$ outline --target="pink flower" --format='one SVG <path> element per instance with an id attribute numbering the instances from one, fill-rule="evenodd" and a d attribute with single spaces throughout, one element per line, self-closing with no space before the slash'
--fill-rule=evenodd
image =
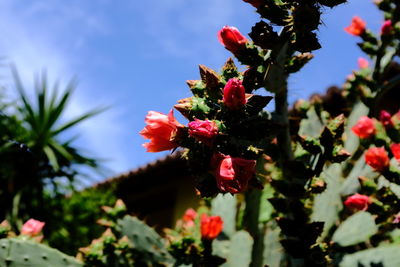
<path id="1" fill-rule="evenodd" d="M 375 135 L 376 131 L 373 119 L 370 118 L 366 116 L 362 116 L 356 124 L 352 128 L 353 133 L 363 139 L 368 138 L 374 135 Z"/>
<path id="2" fill-rule="evenodd" d="M 396 160 L 400 161 L 400 144 L 392 144 L 390 147 L 391 151 L 393 155 L 396 159 Z"/>
<path id="3" fill-rule="evenodd" d="M 369 196 L 363 195 L 357 193 L 353 195 L 348 197 L 344 203 L 346 207 L 364 211 L 368 209 L 368 205 L 372 202 Z"/>
<path id="4" fill-rule="evenodd" d="M 393 28 L 391 20 L 386 20 L 383 24 L 381 28 L 381 35 L 387 35 L 392 33 L 393 29 Z"/>
<path id="5" fill-rule="evenodd" d="M 380 115 L 380 119 L 381 123 L 386 127 L 384 128 L 390 128 L 394 126 L 391 116 L 391 114 L 385 110 L 381 110 Z"/>
<path id="6" fill-rule="evenodd" d="M 224 105 L 233 110 L 239 109 L 245 105 L 247 101 L 246 98 L 245 89 L 243 85 L 242 86 L 242 81 L 236 78 L 231 78 L 227 83 L 224 88 L 223 93 L 223 99 Z"/>
<path id="7" fill-rule="evenodd" d="M 400 213 L 399 213 L 395 215 L 395 217 L 392 222 L 394 224 L 399 224 L 400 222 Z"/>
<path id="8" fill-rule="evenodd" d="M 41 233 L 43 226 L 44 228 L 45 223 L 34 219 L 29 219 L 28 221 L 24 223 L 21 230 L 21 234 L 31 236 L 35 236 Z"/>
<path id="9" fill-rule="evenodd" d="M 255 7 L 255 8 L 259 8 L 260 6 L 264 5 L 264 0 L 243 0 L 243 1 L 248 3 Z"/>
<path id="10" fill-rule="evenodd" d="M 369 64 L 368 60 L 364 59 L 366 58 L 359 57 L 358 60 L 358 65 L 360 69 L 368 68 L 369 66 Z"/>
<path id="11" fill-rule="evenodd" d="M 255 170 L 256 160 L 249 160 L 237 157 L 226 156 L 222 154 L 215 154 L 213 158 L 212 163 L 216 166 L 215 175 L 217 183 L 217 187 L 223 192 L 229 192 L 233 194 L 243 192 L 247 187 L 249 180 L 255 175 Z"/>
<path id="12" fill-rule="evenodd" d="M 366 163 L 370 166 L 376 171 L 381 172 L 385 170 L 389 167 L 390 161 L 386 151 L 384 147 L 371 147 L 366 151 L 365 155 L 365 159 Z"/>
<path id="13" fill-rule="evenodd" d="M 173 149 L 179 146 L 173 140 L 178 128 L 183 127 L 180 123 L 179 124 L 173 115 L 172 109 L 168 115 L 161 113 L 153 111 L 149 111 L 145 119 L 146 125 L 145 127 L 140 133 L 143 137 L 151 141 L 142 145 L 147 148 L 147 152 L 156 152 Z"/>
<path id="14" fill-rule="evenodd" d="M 197 213 L 194 209 L 190 208 L 189 209 L 188 208 L 183 216 L 183 220 L 185 228 L 186 227 L 190 227 L 194 226 L 194 221 L 197 215 Z"/>
<path id="15" fill-rule="evenodd" d="M 215 122 L 207 120 L 199 120 L 195 119 L 197 120 L 191 122 L 188 124 L 189 130 L 189 135 L 206 144 L 211 144 L 217 135 L 218 133 L 218 128 Z"/>
<path id="16" fill-rule="evenodd" d="M 246 48 L 246 44 L 248 41 L 239 31 L 236 27 L 230 26 L 224 26 L 218 33 L 218 38 L 220 43 L 225 46 L 225 48 L 233 53 L 235 53 Z"/>
<path id="17" fill-rule="evenodd" d="M 352 19 L 351 25 L 350 25 L 344 29 L 346 32 L 352 35 L 356 36 L 360 36 L 365 32 L 366 26 L 366 22 L 363 20 L 358 16 L 354 16 Z"/>
<path id="18" fill-rule="evenodd" d="M 215 239 L 221 232 L 223 228 L 223 222 L 220 216 L 210 216 L 210 217 L 203 213 L 201 216 L 200 227 L 202 239 L 211 240 Z"/>

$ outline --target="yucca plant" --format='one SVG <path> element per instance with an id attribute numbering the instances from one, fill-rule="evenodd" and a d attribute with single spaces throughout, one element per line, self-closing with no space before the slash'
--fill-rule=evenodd
<path id="1" fill-rule="evenodd" d="M 82 165 L 95 169 L 99 168 L 98 160 L 86 156 L 73 144 L 74 138 L 63 141 L 61 136 L 82 122 L 102 112 L 106 108 L 97 108 L 89 111 L 69 121 L 65 121 L 64 116 L 66 112 L 67 105 L 76 86 L 76 81 L 72 79 L 62 91 L 58 82 L 50 86 L 45 71 L 34 83 L 34 97 L 28 97 L 26 90 L 15 67 L 11 67 L 18 98 L 10 114 L 2 114 L 8 118 L 17 118 L 18 123 L 10 124 L 4 127 L 9 129 L 9 133 L 4 142 L 4 151 L 0 153 L 0 157 L 4 160 L 3 164 L 4 168 L 0 169 L 0 177 L 5 183 L 7 190 L 0 191 L 2 200 L 0 217 L 7 217 L 16 227 L 21 223 L 16 218 L 22 221 L 26 217 L 33 217 L 45 219 L 51 211 L 50 203 L 58 203 L 51 201 L 64 196 L 66 189 L 73 189 Z M 16 131 L 16 124 L 20 130 Z"/>

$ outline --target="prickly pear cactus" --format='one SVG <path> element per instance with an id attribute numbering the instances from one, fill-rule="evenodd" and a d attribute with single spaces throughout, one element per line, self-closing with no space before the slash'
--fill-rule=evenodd
<path id="1" fill-rule="evenodd" d="M 35 242 L 26 240 L 22 240 L 14 238 L 0 239 L 0 266 L 15 267 L 43 267 L 47 266 L 56 267 L 81 267 L 84 265 L 74 258 L 65 254 L 64 254 L 57 250 Z"/>
<path id="2" fill-rule="evenodd" d="M 118 220 L 117 225 L 118 230 L 122 236 L 127 236 L 132 246 L 134 251 L 137 251 L 140 255 L 140 260 L 149 266 L 153 266 L 154 263 L 167 265 L 173 263 L 174 261 L 172 257 L 168 252 L 162 239 L 153 229 L 138 219 L 134 217 L 126 215 L 123 219 Z"/>

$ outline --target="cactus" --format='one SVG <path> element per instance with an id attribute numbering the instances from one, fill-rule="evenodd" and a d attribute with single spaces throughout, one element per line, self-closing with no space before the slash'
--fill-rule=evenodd
<path id="1" fill-rule="evenodd" d="M 343 247 L 354 245 L 368 240 L 371 236 L 377 233 L 378 229 L 373 217 L 370 213 L 366 212 L 358 212 L 351 216 L 340 225 L 333 235 L 332 240 L 338 244 Z"/>
<path id="2" fill-rule="evenodd" d="M 345 256 L 339 266 L 342 267 L 349 267 L 370 266 L 383 266 L 387 267 L 396 266 L 400 266 L 400 256 L 399 258 L 400 250 L 400 245 L 387 245 L 389 246 L 384 246 L 376 248 L 364 250 L 353 254 L 349 254 Z"/>
<path id="3" fill-rule="evenodd" d="M 83 266 L 83 264 L 74 258 L 65 254 L 64 254 L 57 250 L 38 243 L 32 241 L 24 240 L 13 238 L 9 238 L 5 239 L 0 239 L 0 266 L 8 266 L 13 267 L 21 266 L 40 267 L 46 266 L 59 267 L 74 267 Z"/>
<path id="4" fill-rule="evenodd" d="M 224 224 L 223 233 L 229 237 L 233 235 L 236 230 L 236 208 L 237 202 L 236 197 L 228 194 L 222 195 L 224 194 L 220 194 L 218 195 L 213 200 L 211 206 L 211 212 L 212 214 L 221 216 L 221 217 L 224 222 Z"/>
<path id="5" fill-rule="evenodd" d="M 134 251 L 140 254 L 140 261 L 151 266 L 155 263 L 160 264 L 169 264 L 173 263 L 173 259 L 166 249 L 164 242 L 160 236 L 150 227 L 138 219 L 134 217 L 127 215 L 122 219 L 118 220 L 117 225 L 117 229 L 121 234 L 121 236 L 127 236 L 130 241 Z"/>
<path id="6" fill-rule="evenodd" d="M 340 195 L 340 190 L 342 182 L 341 173 L 341 169 L 340 164 L 335 163 L 328 167 L 321 175 L 321 176 L 327 184 L 327 187 L 325 191 L 315 197 L 314 203 L 313 212 L 311 217 L 312 221 L 324 221 L 324 230 L 322 236 L 325 236 L 326 234 L 339 218 L 338 213 L 342 208 L 342 201 Z"/>
<path id="7" fill-rule="evenodd" d="M 275 222 L 272 222 L 268 223 L 267 228 L 264 239 L 264 246 L 263 261 L 264 265 L 271 267 L 278 267 L 282 266 L 282 262 L 285 257 L 284 249 L 280 243 L 280 229 L 277 227 Z"/>
<path id="8" fill-rule="evenodd" d="M 242 230 L 234 233 L 229 241 L 225 240 L 219 241 L 221 240 L 215 240 L 213 243 L 213 250 L 215 254 L 228 260 L 220 267 L 236 267 L 249 266 L 251 261 L 252 256 L 252 252 L 253 240 L 247 231 Z"/>

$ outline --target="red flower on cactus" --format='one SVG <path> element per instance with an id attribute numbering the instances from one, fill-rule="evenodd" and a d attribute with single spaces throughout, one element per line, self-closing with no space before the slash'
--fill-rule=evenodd
<path id="1" fill-rule="evenodd" d="M 393 28 L 391 20 L 386 20 L 383 24 L 381 28 L 381 35 L 387 35 L 392 33 L 393 29 Z"/>
<path id="2" fill-rule="evenodd" d="M 244 2 L 246 2 L 250 4 L 256 8 L 258 9 L 260 6 L 264 5 L 264 0 L 244 0 Z"/>
<path id="3" fill-rule="evenodd" d="M 373 119 L 370 118 L 366 116 L 362 116 L 356 124 L 352 128 L 353 133 L 363 139 L 368 138 L 374 135 L 375 135 L 376 130 L 375 125 Z"/>
<path id="4" fill-rule="evenodd" d="M 188 124 L 189 130 L 189 135 L 206 144 L 211 144 L 217 135 L 218 133 L 218 128 L 215 122 L 207 120 L 197 120 L 193 121 Z"/>
<path id="5" fill-rule="evenodd" d="M 364 211 L 368 209 L 368 205 L 372 202 L 369 196 L 363 195 L 357 193 L 353 195 L 348 197 L 344 203 L 346 207 Z"/>
<path id="6" fill-rule="evenodd" d="M 175 135 L 178 130 L 178 128 L 183 127 L 175 118 L 173 115 L 173 110 L 171 110 L 168 115 L 161 113 L 153 111 L 149 111 L 145 119 L 146 125 L 145 127 L 140 133 L 143 137 L 151 141 L 142 145 L 147 148 L 147 152 L 156 152 L 173 149 L 178 146 L 176 142 L 175 143 L 173 139 Z"/>
<path id="7" fill-rule="evenodd" d="M 400 143 L 398 144 L 393 144 L 390 146 L 391 150 L 391 151 L 393 155 L 396 159 L 396 160 L 400 161 Z"/>
<path id="8" fill-rule="evenodd" d="M 202 239 L 211 240 L 215 239 L 221 232 L 223 228 L 223 222 L 220 216 L 207 216 L 204 212 L 201 216 L 200 225 L 201 223 L 200 227 Z"/>
<path id="9" fill-rule="evenodd" d="M 232 158 L 231 156 L 227 156 L 222 154 L 215 154 L 212 160 L 212 164 L 215 165 L 215 175 L 217 183 L 217 187 L 223 192 L 238 193 L 243 192 L 247 187 L 249 181 L 255 173 L 256 160 L 249 160 L 237 157 Z"/>
<path id="10" fill-rule="evenodd" d="M 232 26 L 224 26 L 218 33 L 218 38 L 220 43 L 225 46 L 225 48 L 233 53 L 235 53 L 246 48 L 246 44 L 248 41 L 245 36 L 243 36 L 237 28 Z"/>
<path id="11" fill-rule="evenodd" d="M 381 123 L 386 127 L 384 128 L 390 128 L 394 126 L 392 119 L 392 117 L 390 113 L 385 110 L 381 110 L 380 115 L 380 119 Z"/>
<path id="12" fill-rule="evenodd" d="M 358 57 L 358 65 L 360 69 L 364 69 L 369 67 L 369 63 L 368 60 L 367 60 L 364 58 L 360 57 L 359 59 Z"/>
<path id="13" fill-rule="evenodd" d="M 358 16 L 354 16 L 352 19 L 351 25 L 350 25 L 344 29 L 346 32 L 352 35 L 356 36 L 360 36 L 365 32 L 366 26 L 366 22 L 363 20 Z"/>
<path id="14" fill-rule="evenodd" d="M 366 163 L 370 166 L 376 171 L 381 172 L 385 170 L 389 167 L 390 161 L 390 160 L 386 151 L 384 147 L 372 147 L 367 150 L 365 154 L 365 159 Z"/>
<path id="15" fill-rule="evenodd" d="M 242 81 L 236 78 L 231 78 L 227 83 L 224 88 L 223 93 L 223 99 L 224 105 L 233 110 L 239 109 L 245 105 L 247 101 L 246 98 L 245 89 L 243 85 L 242 86 Z"/>
<path id="16" fill-rule="evenodd" d="M 45 224 L 45 223 L 34 219 L 30 219 L 26 222 L 25 222 L 21 229 L 21 234 L 31 236 L 36 236 L 40 234 Z"/>

